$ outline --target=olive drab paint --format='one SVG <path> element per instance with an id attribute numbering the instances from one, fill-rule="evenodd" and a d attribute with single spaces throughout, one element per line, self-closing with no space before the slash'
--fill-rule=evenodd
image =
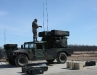
<path id="1" fill-rule="evenodd" d="M 50 63 L 51 62 L 52 62 L 56 59 L 58 63 L 65 63 L 67 59 L 67 56 L 71 55 L 72 53 L 73 55 L 73 51 L 70 47 L 69 49 L 67 43 L 67 38 L 69 35 L 69 31 L 56 30 L 53 30 L 49 31 L 43 31 L 38 33 L 38 36 L 42 38 L 41 41 L 36 41 L 24 42 L 24 44 L 20 47 L 24 47 L 21 49 L 10 51 L 8 49 L 4 48 L 8 51 L 9 51 L 9 54 L 7 56 L 9 60 L 10 65 L 11 64 L 16 63 L 17 66 L 24 66 L 25 64 L 25 67 L 28 63 L 26 62 L 29 60 L 35 61 L 33 60 L 45 60 Z M 25 61 L 24 63 L 20 62 L 20 59 L 24 59 Z M 62 56 L 64 59 L 63 61 L 61 58 Z M 19 57 L 20 56 L 22 57 Z"/>

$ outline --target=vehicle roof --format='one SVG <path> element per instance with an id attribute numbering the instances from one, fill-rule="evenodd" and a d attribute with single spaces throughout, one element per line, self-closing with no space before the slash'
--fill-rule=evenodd
<path id="1" fill-rule="evenodd" d="M 38 41 L 32 42 L 34 41 L 30 41 L 28 42 L 24 42 L 25 44 L 30 43 L 45 43 L 47 41 Z"/>
<path id="2" fill-rule="evenodd" d="M 13 46 L 18 44 L 4 44 L 4 46 Z"/>

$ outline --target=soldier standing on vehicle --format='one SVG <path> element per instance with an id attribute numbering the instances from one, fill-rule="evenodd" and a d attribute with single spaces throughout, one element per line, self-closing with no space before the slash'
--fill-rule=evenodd
<path id="1" fill-rule="evenodd" d="M 35 19 L 34 20 L 32 23 L 32 27 L 33 37 L 33 41 L 37 41 L 37 28 L 41 27 L 42 29 L 42 26 L 38 26 L 37 21 L 39 20 Z"/>

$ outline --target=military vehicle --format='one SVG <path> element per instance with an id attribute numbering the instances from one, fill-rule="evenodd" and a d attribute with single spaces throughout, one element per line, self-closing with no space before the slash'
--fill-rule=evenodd
<path id="1" fill-rule="evenodd" d="M 23 43 L 25 44 L 21 45 L 21 49 L 18 49 L 16 50 L 16 45 L 13 45 L 13 46 L 15 49 L 11 49 L 11 51 L 8 49 L 10 49 L 8 44 L 4 45 L 4 48 L 8 51 L 7 54 L 8 59 L 9 63 L 13 65 L 13 64 L 17 64 L 15 65 L 22 67 L 27 65 L 28 64 L 28 60 L 33 60 L 31 61 L 38 60 L 45 60 L 49 63 L 51 63 L 56 59 L 58 63 L 65 63 L 67 60 L 67 56 L 71 56 L 69 55 L 73 54 L 73 50 L 69 48 L 68 49 L 67 40 L 67 36 L 69 36 L 69 31 L 56 30 L 52 30 L 50 31 L 45 31 L 39 32 L 38 36 L 42 38 L 41 41 L 35 41 L 25 42 Z"/>

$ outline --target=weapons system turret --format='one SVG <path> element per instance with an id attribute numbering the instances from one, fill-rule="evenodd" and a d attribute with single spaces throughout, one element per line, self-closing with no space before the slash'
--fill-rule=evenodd
<path id="1" fill-rule="evenodd" d="M 69 31 L 55 30 L 50 30 L 52 31 L 47 31 L 39 32 L 39 37 L 42 37 L 42 40 L 40 41 L 46 41 L 46 47 L 49 48 L 58 48 L 67 47 L 67 36 L 69 36 Z"/>

